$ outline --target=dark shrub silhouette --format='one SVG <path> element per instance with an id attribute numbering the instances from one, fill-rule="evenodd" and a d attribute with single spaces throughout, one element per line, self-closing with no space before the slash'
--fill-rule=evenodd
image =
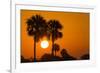
<path id="1" fill-rule="evenodd" d="M 61 57 L 57 56 L 52 56 L 52 61 L 62 61 L 63 59 Z"/>
<path id="2" fill-rule="evenodd" d="M 31 62 L 29 59 L 25 59 L 22 55 L 21 57 L 21 63 Z"/>
<path id="3" fill-rule="evenodd" d="M 41 62 L 45 61 L 43 62 L 48 61 L 58 61 L 62 60 L 62 58 L 58 56 L 54 56 L 50 54 L 44 54 L 41 58 Z"/>
<path id="4" fill-rule="evenodd" d="M 55 39 L 56 41 L 59 37 L 60 38 L 63 36 L 61 31 L 59 31 L 63 28 L 62 27 L 61 23 L 57 20 L 52 20 L 48 21 L 48 30 L 49 36 L 52 41 L 52 49 L 53 47 Z M 53 52 L 53 48 L 52 51 L 52 55 L 54 55 Z"/>
<path id="5" fill-rule="evenodd" d="M 74 57 L 70 56 L 66 50 L 67 49 L 62 49 L 61 53 L 63 60 L 76 60 Z"/>
<path id="6" fill-rule="evenodd" d="M 52 54 L 45 54 L 41 57 L 41 61 L 51 61 L 52 56 L 50 55 Z"/>
<path id="7" fill-rule="evenodd" d="M 41 16 L 39 15 L 34 15 L 28 19 L 27 20 L 26 24 L 27 22 L 27 29 L 28 35 L 33 37 L 34 39 L 34 63 L 36 60 L 36 42 L 38 42 L 40 38 L 44 36 L 46 33 L 46 29 L 47 27 L 45 19 Z"/>
<path id="8" fill-rule="evenodd" d="M 80 57 L 82 58 L 79 59 L 85 60 L 90 59 L 90 58 L 89 54 L 86 54 Z"/>

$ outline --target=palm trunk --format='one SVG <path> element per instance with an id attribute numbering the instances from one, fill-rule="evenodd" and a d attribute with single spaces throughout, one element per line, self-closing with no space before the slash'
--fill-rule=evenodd
<path id="1" fill-rule="evenodd" d="M 36 62 L 36 37 L 34 35 L 34 62 Z"/>
<path id="2" fill-rule="evenodd" d="M 56 49 L 55 51 L 55 57 L 56 55 Z"/>
<path id="3" fill-rule="evenodd" d="M 54 46 L 54 39 L 52 35 L 52 56 L 54 56 L 54 50 L 53 52 Z"/>

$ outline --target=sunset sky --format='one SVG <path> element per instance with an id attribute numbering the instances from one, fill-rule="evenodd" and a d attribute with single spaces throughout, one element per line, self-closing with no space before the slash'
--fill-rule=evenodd
<path id="1" fill-rule="evenodd" d="M 20 24 L 21 28 L 21 55 L 25 57 L 26 59 L 29 58 L 34 57 L 34 41 L 33 37 L 29 36 L 27 33 L 27 27 L 26 23 L 27 19 L 31 17 L 32 15 L 36 15 L 36 14 L 40 15 L 46 19 L 48 21 L 52 19 L 58 20 L 62 25 L 63 27 L 62 31 L 63 35 L 63 37 L 59 39 L 58 38 L 55 42 L 60 45 L 60 50 L 58 53 L 57 51 L 57 56 L 61 56 L 60 53 L 60 51 L 64 48 L 65 49 L 66 49 L 71 56 L 78 58 L 83 55 L 85 54 L 89 54 L 89 13 L 72 12 L 57 12 L 47 11 L 43 11 L 27 10 L 21 10 L 21 26 Z M 52 41 L 48 40 L 49 44 L 49 47 L 44 49 L 42 47 L 41 49 L 40 42 L 45 39 L 47 38 L 43 38 L 42 40 L 37 43 L 36 50 L 36 58 L 39 59 L 40 59 L 43 54 L 47 53 L 51 53 L 51 42 Z"/>

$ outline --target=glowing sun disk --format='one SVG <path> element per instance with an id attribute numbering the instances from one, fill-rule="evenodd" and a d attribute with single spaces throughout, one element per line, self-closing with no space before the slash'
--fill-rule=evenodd
<path id="1" fill-rule="evenodd" d="M 41 42 L 41 47 L 43 48 L 47 48 L 49 45 L 48 41 L 46 40 L 42 41 Z"/>

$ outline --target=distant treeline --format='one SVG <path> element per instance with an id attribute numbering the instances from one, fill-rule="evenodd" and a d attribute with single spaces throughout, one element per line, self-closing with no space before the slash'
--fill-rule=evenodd
<path id="1" fill-rule="evenodd" d="M 62 49 L 60 53 L 61 53 L 61 57 L 59 56 L 49 54 L 45 53 L 40 59 L 41 60 L 36 60 L 36 62 L 44 62 L 57 61 L 67 61 L 80 60 L 89 60 L 89 54 L 85 54 L 80 57 L 80 59 L 78 59 L 68 54 L 69 53 L 65 50 L 67 49 Z M 25 63 L 34 62 L 34 59 L 33 58 L 27 59 L 25 59 L 22 55 L 21 58 L 21 63 Z"/>

